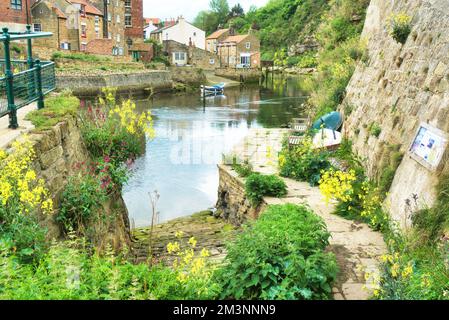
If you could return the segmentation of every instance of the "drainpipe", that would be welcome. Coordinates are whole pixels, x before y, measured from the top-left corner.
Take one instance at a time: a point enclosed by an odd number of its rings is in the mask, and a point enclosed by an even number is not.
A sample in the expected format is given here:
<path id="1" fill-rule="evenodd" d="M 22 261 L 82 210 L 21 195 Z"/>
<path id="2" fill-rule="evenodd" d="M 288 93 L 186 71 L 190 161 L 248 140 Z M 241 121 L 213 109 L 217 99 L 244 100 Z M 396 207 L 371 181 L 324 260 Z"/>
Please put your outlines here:
<path id="1" fill-rule="evenodd" d="M 27 25 L 30 25 L 31 23 L 31 19 L 29 9 L 29 0 L 25 0 L 26 10 L 26 17 Z"/>

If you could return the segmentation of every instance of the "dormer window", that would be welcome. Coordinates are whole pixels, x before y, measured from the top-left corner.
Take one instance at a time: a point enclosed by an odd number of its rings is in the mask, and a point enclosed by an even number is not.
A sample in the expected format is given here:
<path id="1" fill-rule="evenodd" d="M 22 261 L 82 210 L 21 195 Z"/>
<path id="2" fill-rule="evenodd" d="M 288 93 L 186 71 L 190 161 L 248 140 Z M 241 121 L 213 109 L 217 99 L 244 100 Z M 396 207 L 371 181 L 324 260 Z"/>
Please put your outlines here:
<path id="1" fill-rule="evenodd" d="M 251 42 L 247 42 L 246 45 L 246 49 L 250 49 L 251 47 Z"/>

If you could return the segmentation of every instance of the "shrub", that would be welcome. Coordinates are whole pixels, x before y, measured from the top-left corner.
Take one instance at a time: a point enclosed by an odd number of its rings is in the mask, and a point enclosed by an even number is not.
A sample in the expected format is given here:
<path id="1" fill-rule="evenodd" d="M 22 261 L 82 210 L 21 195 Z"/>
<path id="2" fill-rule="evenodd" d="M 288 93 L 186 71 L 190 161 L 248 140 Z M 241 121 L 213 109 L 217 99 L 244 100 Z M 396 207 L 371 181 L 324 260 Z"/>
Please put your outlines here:
<path id="1" fill-rule="evenodd" d="M 56 218 L 57 222 L 61 223 L 66 232 L 75 231 L 83 234 L 83 230 L 94 217 L 97 213 L 97 210 L 100 209 L 106 198 L 105 189 L 101 187 L 101 183 L 94 172 L 84 172 L 70 178 L 62 194 L 61 202 L 59 212 Z"/>
<path id="2" fill-rule="evenodd" d="M 412 28 L 411 25 L 411 17 L 404 13 L 398 13 L 400 14 L 393 15 L 391 16 L 390 21 L 390 26 L 391 30 L 390 31 L 391 36 L 398 42 L 404 45 L 407 40 Z"/>
<path id="3" fill-rule="evenodd" d="M 329 234 L 322 219 L 304 206 L 286 205 L 282 206 L 270 206 L 255 224 L 246 228 L 233 243 L 228 245 L 228 252 L 224 267 L 218 272 L 218 278 L 223 288 L 221 298 L 243 299 L 290 300 L 299 300 L 326 299 L 330 297 L 332 289 L 332 284 L 337 274 L 337 267 L 335 258 L 333 254 L 323 252 L 328 244 Z"/>
<path id="4" fill-rule="evenodd" d="M 115 168 L 120 168 L 121 164 L 129 160 L 133 160 L 143 152 L 145 143 L 145 136 L 152 138 L 154 135 L 154 130 L 152 126 L 152 118 L 150 112 L 144 112 L 139 114 L 136 110 L 136 104 L 129 100 L 125 101 L 117 105 L 115 97 L 116 89 L 107 88 L 103 90 L 103 96 L 96 107 L 89 107 L 82 115 L 83 125 L 81 129 L 84 141 L 89 151 L 94 158 L 99 159 L 103 159 L 108 158 L 110 163 Z"/>
<path id="5" fill-rule="evenodd" d="M 189 263 L 181 267 L 171 267 L 160 265 L 150 267 L 146 264 L 132 264 L 126 260 L 126 255 L 115 256 L 111 250 L 107 250 L 104 255 L 88 253 L 91 251 L 83 240 L 77 240 L 72 238 L 68 241 L 53 244 L 48 253 L 41 258 L 36 266 L 19 263 L 8 243 L 0 242 L 0 299 L 25 300 L 153 300 L 157 299 L 166 300 L 193 300 L 210 299 L 216 296 L 217 285 L 211 281 L 211 273 L 202 256 L 194 255 L 187 248 Z"/>
<path id="6" fill-rule="evenodd" d="M 12 244 L 15 249 L 17 256 L 23 261 L 30 261 L 38 257 L 45 247 L 45 230 L 38 225 L 37 214 L 40 213 L 46 215 L 51 214 L 53 210 L 53 202 L 43 180 L 38 178 L 33 166 L 35 159 L 35 153 L 33 148 L 33 144 L 27 136 L 23 140 L 13 142 L 12 146 L 12 150 L 9 154 L 0 149 L 0 239 Z"/>
<path id="7" fill-rule="evenodd" d="M 245 186 L 246 195 L 253 205 L 256 206 L 260 204 L 264 196 L 281 197 L 287 195 L 287 187 L 284 181 L 280 178 L 274 175 L 263 175 L 256 173 L 249 175 L 246 181 Z"/>
<path id="8" fill-rule="evenodd" d="M 369 128 L 369 131 L 371 135 L 377 138 L 379 137 L 382 131 L 382 128 L 376 123 L 372 123 Z"/>
<path id="9" fill-rule="evenodd" d="M 57 51 L 53 53 L 52 58 L 53 61 L 59 59 L 64 59 L 77 60 L 85 62 L 108 62 L 112 60 L 111 57 L 105 56 L 101 56 L 83 53 L 76 53 L 72 52 L 68 53 L 60 51 Z"/>
<path id="10" fill-rule="evenodd" d="M 247 178 L 249 176 L 253 173 L 253 168 L 251 164 L 250 164 L 248 160 L 245 161 L 241 164 L 237 163 L 237 159 L 235 158 L 233 158 L 233 162 L 232 166 L 233 170 L 237 172 L 238 175 L 243 178 Z"/>
<path id="11" fill-rule="evenodd" d="M 306 181 L 312 186 L 318 185 L 321 177 L 321 172 L 329 168 L 330 166 L 329 157 L 329 153 L 326 151 L 312 148 L 312 142 L 310 138 L 306 138 L 302 144 L 291 149 L 286 144 L 279 156 L 279 160 L 280 174 L 282 177 L 286 177 L 301 181 Z"/>
<path id="12" fill-rule="evenodd" d="M 309 52 L 307 53 L 305 53 L 300 56 L 296 64 L 299 68 L 313 68 L 317 66 L 316 52 Z"/>

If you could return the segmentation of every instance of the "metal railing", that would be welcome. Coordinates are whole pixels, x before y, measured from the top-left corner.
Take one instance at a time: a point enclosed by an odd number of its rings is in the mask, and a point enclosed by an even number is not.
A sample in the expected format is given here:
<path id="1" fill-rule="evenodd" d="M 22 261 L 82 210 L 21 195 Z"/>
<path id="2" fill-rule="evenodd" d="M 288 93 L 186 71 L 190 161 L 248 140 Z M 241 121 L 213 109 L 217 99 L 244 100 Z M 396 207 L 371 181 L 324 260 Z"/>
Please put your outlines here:
<path id="1" fill-rule="evenodd" d="M 4 59 L 0 59 L 0 118 L 9 114 L 9 128 L 18 129 L 17 110 L 33 102 L 37 101 L 38 110 L 44 108 L 44 95 L 50 92 L 56 88 L 55 71 L 55 66 L 53 62 L 41 62 L 32 58 L 32 39 L 51 36 L 53 34 L 41 32 L 39 33 L 31 32 L 31 26 L 27 25 L 27 32 L 21 33 L 16 33 L 8 32 L 8 28 L 2 28 L 3 33 L 0 36 L 0 41 L 3 42 L 4 50 Z M 10 46 L 10 42 L 16 40 L 27 40 L 27 60 L 11 60 Z"/>

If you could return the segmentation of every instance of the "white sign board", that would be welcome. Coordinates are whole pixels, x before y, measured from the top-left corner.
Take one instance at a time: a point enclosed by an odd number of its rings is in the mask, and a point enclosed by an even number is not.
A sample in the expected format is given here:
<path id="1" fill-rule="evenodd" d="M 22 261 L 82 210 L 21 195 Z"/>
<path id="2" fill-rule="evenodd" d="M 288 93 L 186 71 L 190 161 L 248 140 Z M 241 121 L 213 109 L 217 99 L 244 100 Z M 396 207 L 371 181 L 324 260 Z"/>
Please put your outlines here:
<path id="1" fill-rule="evenodd" d="M 430 170 L 437 170 L 440 163 L 442 159 L 449 141 L 449 136 L 444 132 L 427 124 L 422 123 L 417 133 L 409 151 L 412 157 L 421 164 L 426 167 Z"/>

